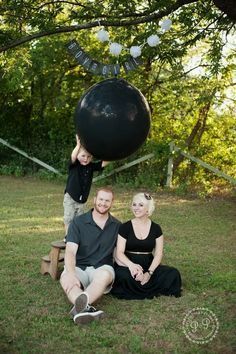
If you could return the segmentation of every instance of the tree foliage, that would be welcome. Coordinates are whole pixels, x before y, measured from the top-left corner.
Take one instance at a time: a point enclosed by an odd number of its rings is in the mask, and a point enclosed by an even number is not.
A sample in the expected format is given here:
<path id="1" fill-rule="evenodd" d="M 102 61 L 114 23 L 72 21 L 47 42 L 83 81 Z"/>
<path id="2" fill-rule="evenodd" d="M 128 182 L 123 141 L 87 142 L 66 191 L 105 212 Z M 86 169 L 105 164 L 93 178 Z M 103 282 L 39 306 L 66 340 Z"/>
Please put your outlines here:
<path id="1" fill-rule="evenodd" d="M 0 34 L 1 52 L 31 41 L 35 39 L 62 33 L 75 32 L 100 26 L 117 27 L 121 28 L 125 27 L 129 29 L 132 27 L 138 29 L 141 24 L 150 25 L 149 28 L 153 28 L 153 25 L 165 16 L 169 15 L 178 20 L 178 25 L 175 29 L 176 36 L 180 41 L 185 39 L 187 40 L 181 42 L 182 46 L 191 45 L 201 38 L 208 37 L 213 33 L 226 31 L 230 32 L 235 22 L 235 10 L 229 8 L 229 4 L 234 4 L 232 0 L 224 0 L 225 6 L 214 0 L 215 6 L 212 1 L 193 0 L 145 1 L 141 3 L 138 1 L 101 1 L 71 1 L 55 0 L 51 1 L 25 0 L 9 0 L 3 2 L 0 8 L 1 23 Z M 126 33 L 127 38 L 131 36 L 128 29 Z M 226 11 L 227 14 L 218 10 L 219 8 Z"/>
<path id="2" fill-rule="evenodd" d="M 80 95 L 94 83 L 103 78 L 93 76 L 78 65 L 67 53 L 65 45 L 74 36 L 90 56 L 100 61 L 108 63 L 117 61 L 109 54 L 108 45 L 97 41 L 95 34 L 100 26 L 104 26 L 109 32 L 112 41 L 121 43 L 127 47 L 143 44 L 150 35 L 156 33 L 160 34 L 161 40 L 159 46 L 154 48 L 145 45 L 142 50 L 143 66 L 137 70 L 123 75 L 141 90 L 148 100 L 152 111 L 152 127 L 148 141 L 137 154 L 153 151 L 158 153 L 155 161 L 144 163 L 130 172 L 137 180 L 137 185 L 147 181 L 146 171 L 158 171 L 153 179 L 154 183 L 164 184 L 169 141 L 173 141 L 181 147 L 230 174 L 233 175 L 232 158 L 234 151 L 233 143 L 234 135 L 235 97 L 233 90 L 235 83 L 234 71 L 235 67 L 235 50 L 232 45 L 235 32 L 235 22 L 234 11 L 230 9 L 231 0 L 225 1 L 224 6 L 217 1 L 195 0 L 175 0 L 123 1 L 76 1 L 4 0 L 0 6 L 0 74 L 1 84 L 0 93 L 2 138 L 23 149 L 59 169 L 65 172 L 66 162 L 74 143 L 74 127 L 73 116 L 75 107 Z M 198 167 L 177 156 L 174 162 L 176 181 L 209 179 L 210 175 Z M 173 22 L 171 31 L 160 33 L 158 22 L 168 16 Z M 1 154 L 2 163 L 9 163 L 9 158 L 21 163 L 16 156 L 3 148 Z M 127 56 L 127 51 L 123 51 L 119 60 Z"/>

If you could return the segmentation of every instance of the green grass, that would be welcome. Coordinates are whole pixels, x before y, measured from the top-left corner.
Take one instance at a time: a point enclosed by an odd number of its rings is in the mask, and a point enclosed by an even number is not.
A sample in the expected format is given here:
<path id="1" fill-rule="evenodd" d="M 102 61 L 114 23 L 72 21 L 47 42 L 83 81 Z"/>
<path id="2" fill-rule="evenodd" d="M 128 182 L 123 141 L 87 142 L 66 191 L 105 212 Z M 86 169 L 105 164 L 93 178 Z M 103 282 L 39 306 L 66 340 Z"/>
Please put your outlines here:
<path id="1" fill-rule="evenodd" d="M 175 266 L 181 271 L 184 289 L 182 298 L 160 297 L 152 300 L 134 301 L 117 300 L 110 295 L 104 296 L 97 305 L 106 312 L 107 316 L 103 321 L 92 323 L 86 326 L 75 326 L 68 316 L 70 306 L 58 282 L 40 274 L 41 257 L 49 252 L 51 241 L 62 239 L 64 235 L 62 219 L 63 211 L 62 204 L 64 184 L 57 182 L 47 182 L 31 178 L 22 178 L 0 177 L 1 208 L 0 239 L 0 353 L 99 353 L 146 353 L 235 353 L 235 260 L 235 206 L 233 198 L 217 198 L 206 200 L 179 197 L 169 192 L 161 192 L 152 193 L 157 201 L 157 206 L 153 219 L 161 224 L 165 235 L 165 250 L 163 263 Z M 219 331 L 215 338 L 207 344 L 199 344 L 188 341 L 183 332 L 182 323 L 186 313 L 195 307 L 203 307 L 213 311 L 219 322 Z M 123 190 L 114 187 L 116 197 L 113 209 L 114 215 L 124 221 L 131 217 L 129 205 L 133 191 Z M 87 206 L 92 206 L 92 193 Z"/>

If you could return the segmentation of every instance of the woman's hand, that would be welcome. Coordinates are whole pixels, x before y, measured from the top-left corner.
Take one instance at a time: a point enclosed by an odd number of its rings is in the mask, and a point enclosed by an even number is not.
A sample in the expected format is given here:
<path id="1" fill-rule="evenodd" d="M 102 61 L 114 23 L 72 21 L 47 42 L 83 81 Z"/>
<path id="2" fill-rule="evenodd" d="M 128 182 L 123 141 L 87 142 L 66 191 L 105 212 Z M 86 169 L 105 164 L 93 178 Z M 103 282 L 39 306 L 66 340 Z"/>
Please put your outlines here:
<path id="1" fill-rule="evenodd" d="M 140 272 L 137 276 L 136 274 L 135 280 L 141 282 L 143 279 L 144 275 L 143 271 L 141 274 Z"/>
<path id="2" fill-rule="evenodd" d="M 132 277 L 135 278 L 141 274 L 143 274 L 143 268 L 138 264 L 133 263 L 129 265 L 129 269 Z"/>
<path id="3" fill-rule="evenodd" d="M 141 285 L 144 285 L 145 284 L 150 280 L 151 276 L 148 272 L 145 272 L 143 275 L 143 277 L 141 281 Z"/>

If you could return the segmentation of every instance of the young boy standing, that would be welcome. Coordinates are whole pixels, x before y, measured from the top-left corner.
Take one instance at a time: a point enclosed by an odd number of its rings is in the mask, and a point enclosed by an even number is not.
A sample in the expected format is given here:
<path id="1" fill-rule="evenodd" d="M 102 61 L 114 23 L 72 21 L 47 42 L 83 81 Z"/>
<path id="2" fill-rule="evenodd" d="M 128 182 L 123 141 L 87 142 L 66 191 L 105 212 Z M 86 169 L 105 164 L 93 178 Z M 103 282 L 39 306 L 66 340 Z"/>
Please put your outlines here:
<path id="1" fill-rule="evenodd" d="M 69 172 L 66 185 L 63 204 L 64 210 L 64 215 L 65 235 L 67 235 L 67 231 L 70 223 L 76 215 L 81 215 L 84 211 L 84 205 L 88 198 L 91 187 L 93 176 L 94 171 L 102 171 L 104 167 L 109 163 L 105 161 L 92 162 L 92 156 L 81 144 L 78 135 L 76 135 L 76 141 L 77 143 L 71 154 L 71 160 L 69 166 Z"/>

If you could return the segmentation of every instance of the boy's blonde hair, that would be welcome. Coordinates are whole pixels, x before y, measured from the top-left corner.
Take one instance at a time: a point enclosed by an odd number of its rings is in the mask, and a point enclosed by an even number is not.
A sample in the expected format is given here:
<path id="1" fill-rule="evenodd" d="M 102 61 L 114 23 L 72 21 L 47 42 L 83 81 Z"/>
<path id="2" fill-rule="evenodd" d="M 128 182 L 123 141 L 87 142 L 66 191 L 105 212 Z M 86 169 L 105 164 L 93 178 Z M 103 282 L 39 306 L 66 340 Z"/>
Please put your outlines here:
<path id="1" fill-rule="evenodd" d="M 147 205 L 148 210 L 148 214 L 150 217 L 153 213 L 155 209 L 155 203 L 152 197 L 147 193 L 145 193 L 141 192 L 143 193 L 138 193 L 133 196 L 133 199 L 132 203 L 135 202 L 141 202 Z"/>
<path id="2" fill-rule="evenodd" d="M 92 154 L 91 153 L 87 151 L 85 147 L 81 145 L 78 152 L 79 154 L 82 150 L 83 151 L 88 154 L 92 156 Z"/>

